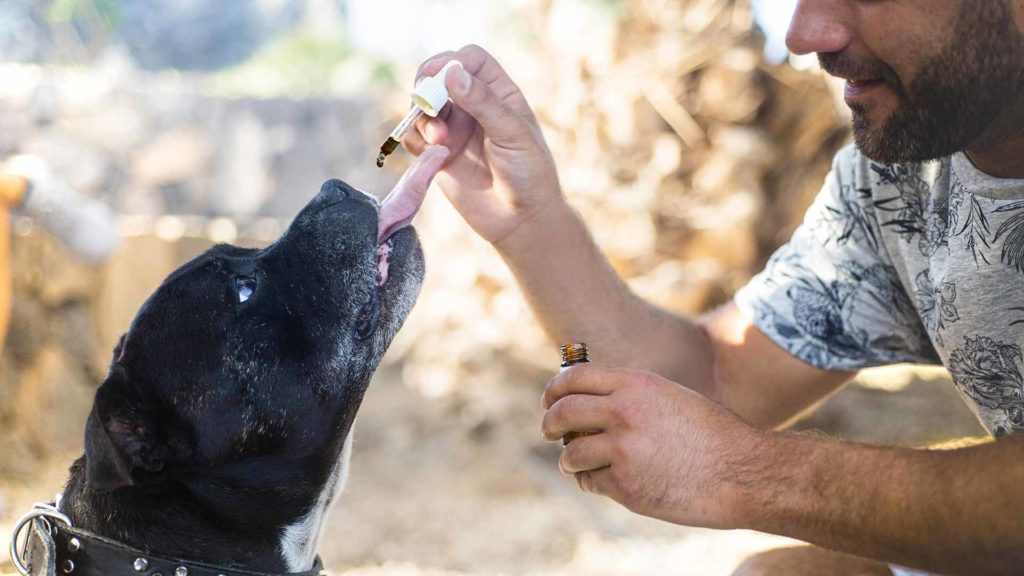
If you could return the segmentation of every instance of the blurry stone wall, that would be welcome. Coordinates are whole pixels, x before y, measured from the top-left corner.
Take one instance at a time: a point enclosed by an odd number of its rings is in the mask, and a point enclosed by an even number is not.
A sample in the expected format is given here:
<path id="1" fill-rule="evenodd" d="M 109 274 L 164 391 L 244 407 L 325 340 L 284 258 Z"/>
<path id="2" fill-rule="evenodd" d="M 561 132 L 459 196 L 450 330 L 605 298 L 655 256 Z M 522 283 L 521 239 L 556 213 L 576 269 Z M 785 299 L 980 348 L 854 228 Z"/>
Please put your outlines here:
<path id="1" fill-rule="evenodd" d="M 52 242 L 42 237 L 21 236 L 14 239 L 12 256 L 14 297 L 10 328 L 0 366 L 0 478 L 28 480 L 37 472 L 39 464 L 56 451 L 81 445 L 85 412 L 90 404 L 96 384 L 102 376 L 94 356 L 100 345 L 97 330 L 96 295 L 102 291 L 102 273 L 75 263 Z"/>

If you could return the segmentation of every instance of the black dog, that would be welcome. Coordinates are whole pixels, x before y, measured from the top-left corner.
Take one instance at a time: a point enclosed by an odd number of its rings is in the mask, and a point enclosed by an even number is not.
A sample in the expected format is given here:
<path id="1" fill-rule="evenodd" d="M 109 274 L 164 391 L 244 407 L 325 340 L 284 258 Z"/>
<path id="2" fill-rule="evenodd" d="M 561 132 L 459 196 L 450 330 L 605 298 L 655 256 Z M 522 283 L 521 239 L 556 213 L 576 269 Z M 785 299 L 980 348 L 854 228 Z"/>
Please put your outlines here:
<path id="1" fill-rule="evenodd" d="M 312 569 L 327 507 L 345 483 L 353 422 L 373 371 L 414 303 L 423 278 L 423 258 L 416 232 L 405 226 L 420 205 L 428 184 L 448 155 L 443 147 L 427 149 L 381 208 L 372 198 L 337 180 L 328 181 L 277 242 L 261 251 L 218 245 L 175 271 L 147 301 L 116 349 L 108 377 L 99 390 L 85 431 L 85 455 L 76 462 L 58 507 L 75 527 L 156 555 L 257 572 L 300 572 Z M 134 573 L 154 573 L 136 564 Z"/>

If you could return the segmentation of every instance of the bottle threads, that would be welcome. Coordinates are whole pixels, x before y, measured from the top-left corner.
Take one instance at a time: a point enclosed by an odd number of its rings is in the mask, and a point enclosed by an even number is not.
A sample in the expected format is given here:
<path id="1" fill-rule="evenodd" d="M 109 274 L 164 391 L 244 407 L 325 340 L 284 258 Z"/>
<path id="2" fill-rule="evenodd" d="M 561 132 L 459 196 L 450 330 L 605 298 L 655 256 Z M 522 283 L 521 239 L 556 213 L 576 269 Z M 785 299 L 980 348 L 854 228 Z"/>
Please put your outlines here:
<path id="1" fill-rule="evenodd" d="M 560 347 L 562 359 L 561 367 L 568 367 L 580 363 L 585 363 L 590 362 L 588 349 L 586 343 L 570 343 Z"/>

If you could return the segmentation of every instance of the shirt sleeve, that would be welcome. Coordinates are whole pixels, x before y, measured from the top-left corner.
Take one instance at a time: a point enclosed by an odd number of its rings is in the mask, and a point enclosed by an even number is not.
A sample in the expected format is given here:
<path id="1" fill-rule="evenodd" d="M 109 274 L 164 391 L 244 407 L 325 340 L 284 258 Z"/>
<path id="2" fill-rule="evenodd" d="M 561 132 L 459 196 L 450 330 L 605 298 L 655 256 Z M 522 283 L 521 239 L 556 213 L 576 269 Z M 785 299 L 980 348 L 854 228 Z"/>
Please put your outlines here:
<path id="1" fill-rule="evenodd" d="M 782 348 L 811 365 L 825 370 L 855 370 L 866 367 L 907 362 L 935 365 L 939 359 L 916 310 L 888 255 L 873 204 L 867 161 L 851 146 L 838 153 L 822 189 L 789 242 L 772 255 L 765 269 L 736 294 L 734 301 L 757 328 Z"/>

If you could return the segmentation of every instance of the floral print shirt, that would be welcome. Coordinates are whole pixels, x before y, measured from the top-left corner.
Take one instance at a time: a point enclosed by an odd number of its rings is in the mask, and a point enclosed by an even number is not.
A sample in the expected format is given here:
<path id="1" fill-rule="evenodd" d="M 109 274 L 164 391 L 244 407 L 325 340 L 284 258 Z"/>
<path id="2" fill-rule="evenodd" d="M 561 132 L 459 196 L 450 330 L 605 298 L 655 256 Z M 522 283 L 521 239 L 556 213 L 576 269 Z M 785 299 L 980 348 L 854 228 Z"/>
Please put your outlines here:
<path id="1" fill-rule="evenodd" d="M 1024 180 L 999 179 L 980 172 L 962 152 L 945 159 L 916 164 L 882 165 L 869 161 L 852 145 L 838 153 L 826 183 L 791 240 L 773 255 L 765 269 L 736 295 L 735 302 L 765 335 L 799 358 L 821 369 L 844 370 L 904 362 L 945 365 L 959 390 L 985 426 L 995 435 L 1024 431 L 1024 189 Z"/>

